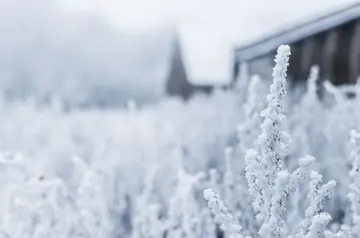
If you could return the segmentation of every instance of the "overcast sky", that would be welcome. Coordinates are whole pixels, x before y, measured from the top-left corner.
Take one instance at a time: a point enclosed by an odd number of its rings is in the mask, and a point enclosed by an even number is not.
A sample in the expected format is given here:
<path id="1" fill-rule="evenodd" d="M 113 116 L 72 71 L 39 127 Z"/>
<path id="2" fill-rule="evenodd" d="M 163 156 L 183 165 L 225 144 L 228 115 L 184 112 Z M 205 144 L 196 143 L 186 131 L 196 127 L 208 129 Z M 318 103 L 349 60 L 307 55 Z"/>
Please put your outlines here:
<path id="1" fill-rule="evenodd" d="M 174 22 L 179 22 L 180 19 L 186 15 L 191 16 L 195 4 L 203 0 L 193 0 L 192 7 L 189 1 L 167 0 L 131 0 L 127 1 L 121 0 L 117 1 L 113 0 L 81 0 L 75 1 L 71 0 L 67 0 L 66 4 L 70 9 L 74 9 L 88 11 L 98 14 L 107 19 L 121 28 L 130 31 L 137 30 L 171 24 Z"/>
<path id="2" fill-rule="evenodd" d="M 218 23 L 222 25 L 224 21 L 238 21 L 237 24 L 241 27 L 251 24 L 249 21 L 260 22 L 264 24 L 272 23 L 261 20 L 269 20 L 267 16 L 269 16 L 275 20 L 291 20 L 290 16 L 296 20 L 308 13 L 313 14 L 324 8 L 325 11 L 329 9 L 334 9 L 345 4 L 351 4 L 360 0 L 338 0 L 334 1 L 326 0 L 245 0 L 62 0 L 63 3 L 73 9 L 90 11 L 100 15 L 114 23 L 121 28 L 130 30 L 135 29 L 139 29 L 175 23 L 179 25 L 197 22 L 206 22 L 214 24 Z"/>
<path id="3" fill-rule="evenodd" d="M 66 0 L 70 9 L 86 10 L 99 15 L 107 19 L 118 27 L 125 31 L 142 31 L 143 29 L 173 24 L 178 27 L 185 47 L 186 61 L 190 80 L 206 81 L 230 80 L 229 76 L 231 69 L 231 54 L 234 46 L 245 44 L 270 33 L 274 33 L 280 29 L 302 21 L 306 21 L 319 15 L 336 10 L 360 0 L 77 0 Z"/>
<path id="4" fill-rule="evenodd" d="M 16 20 L 23 15 L 29 15 L 29 19 L 34 21 L 33 28 L 38 29 L 36 19 L 48 19 L 40 16 L 45 12 L 49 18 L 53 18 L 53 14 L 45 8 L 52 9 L 49 3 L 55 1 L 66 6 L 67 9 L 74 11 L 81 11 L 99 16 L 120 29 L 123 33 L 142 32 L 153 34 L 151 28 L 177 25 L 179 31 L 185 60 L 185 64 L 190 81 L 200 83 L 225 83 L 231 78 L 232 54 L 235 47 L 254 41 L 271 33 L 275 33 L 285 27 L 292 26 L 300 21 L 304 21 L 341 8 L 360 0 L 30 0 L 0 0 L 1 19 L 0 25 L 10 19 Z M 2 14 L 12 14 L 11 11 L 1 9 L 7 5 L 14 5 L 10 8 L 21 8 L 24 12 L 14 11 L 18 15 L 6 17 Z M 41 22 L 49 22 L 50 28 L 54 28 L 53 24 L 58 24 L 60 20 L 53 21 L 41 20 Z M 36 4 L 40 5 L 34 9 L 41 8 L 40 14 L 38 10 L 31 14 L 31 6 Z M 62 21 L 72 21 L 63 16 Z M 110 53 L 114 45 L 108 45 Z M 16 44 L 12 44 L 15 49 L 19 48 Z"/>

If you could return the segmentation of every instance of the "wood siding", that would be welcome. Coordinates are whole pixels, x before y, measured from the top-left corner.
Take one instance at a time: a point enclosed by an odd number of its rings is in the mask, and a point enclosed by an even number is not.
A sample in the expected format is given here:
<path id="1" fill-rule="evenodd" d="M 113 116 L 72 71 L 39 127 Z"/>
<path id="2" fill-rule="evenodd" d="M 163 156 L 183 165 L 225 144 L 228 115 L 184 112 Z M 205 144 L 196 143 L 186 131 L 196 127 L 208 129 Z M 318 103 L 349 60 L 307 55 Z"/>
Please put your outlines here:
<path id="1" fill-rule="evenodd" d="M 354 20 L 326 31 L 317 33 L 317 34 L 297 41 L 289 44 L 292 50 L 288 72 L 288 77 L 291 84 L 296 85 L 307 80 L 311 66 L 317 64 L 320 68 L 320 76 L 321 80 L 328 79 L 336 85 L 351 83 L 355 83 L 360 75 L 360 19 L 358 20 Z M 255 74 L 263 75 L 267 70 L 261 69 L 261 67 L 254 67 L 258 64 L 257 62 L 268 59 L 270 57 L 274 57 L 275 49 L 273 51 L 263 56 L 249 61 L 250 69 L 249 76 Z M 267 77 L 271 77 L 270 73 Z"/>
<path id="2" fill-rule="evenodd" d="M 177 37 L 173 45 L 173 49 L 170 60 L 170 65 L 166 81 L 165 91 L 168 96 L 172 96 L 179 97 L 185 100 L 190 99 L 194 94 L 199 93 L 203 93 L 208 94 L 212 92 L 214 88 L 212 85 L 194 85 L 189 82 L 186 70 L 184 63 L 182 54 L 181 45 Z"/>

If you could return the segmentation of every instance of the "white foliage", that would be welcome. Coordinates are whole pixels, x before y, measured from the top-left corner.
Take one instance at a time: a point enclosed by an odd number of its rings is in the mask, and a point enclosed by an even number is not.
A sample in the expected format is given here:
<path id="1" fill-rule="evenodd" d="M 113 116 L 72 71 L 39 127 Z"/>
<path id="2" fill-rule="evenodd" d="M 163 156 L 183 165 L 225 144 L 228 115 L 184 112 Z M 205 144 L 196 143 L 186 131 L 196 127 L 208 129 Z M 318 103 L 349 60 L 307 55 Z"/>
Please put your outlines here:
<path id="1" fill-rule="evenodd" d="M 223 195 L 222 195 L 224 202 L 227 206 L 232 212 L 236 220 L 240 222 L 244 228 L 243 232 L 245 235 L 249 235 L 255 233 L 257 229 L 256 221 L 251 206 L 252 197 L 250 197 L 247 191 L 248 189 L 246 183 L 244 179 L 241 175 L 234 172 L 234 162 L 237 158 L 233 148 L 225 148 L 225 166 L 222 185 L 223 189 Z"/>
<path id="2" fill-rule="evenodd" d="M 312 171 L 310 176 L 311 178 L 308 197 L 309 205 L 305 212 L 305 218 L 301 224 L 301 228 L 299 232 L 295 237 L 316 237 L 321 236 L 326 228 L 326 226 L 331 219 L 331 217 L 328 213 L 322 212 L 324 205 L 327 200 L 331 198 L 332 191 L 336 185 L 335 181 L 330 181 L 327 183 L 322 185 L 322 177 L 319 173 Z"/>
<path id="3" fill-rule="evenodd" d="M 136 202 L 136 211 L 134 216 L 132 238 L 153 238 L 160 237 L 164 234 L 165 230 L 165 226 L 164 222 L 160 218 L 160 212 L 161 206 L 153 200 L 154 189 L 154 185 L 155 181 L 154 179 L 157 170 L 157 166 L 153 167 L 155 168 L 150 169 L 148 174 L 145 179 L 144 184 L 144 188 L 142 193 L 139 197 Z"/>
<path id="4" fill-rule="evenodd" d="M 267 190 L 267 186 L 265 176 L 266 169 L 258 153 L 254 150 L 248 150 L 245 158 L 246 164 L 246 177 L 248 182 L 249 188 L 249 193 L 253 200 L 252 205 L 254 210 L 257 214 L 257 220 L 261 223 L 265 218 L 264 208 L 265 206 L 265 198 L 263 193 Z"/>
<path id="5" fill-rule="evenodd" d="M 197 174 L 196 176 L 192 176 L 186 173 L 182 170 L 179 170 L 178 177 L 178 182 L 175 193 L 171 200 L 170 200 L 166 225 L 169 237 L 180 238 L 186 237 L 189 238 L 196 238 L 201 234 L 200 227 L 200 210 L 197 205 L 193 199 L 192 192 L 194 185 L 204 176 L 201 174 Z"/>
<path id="6" fill-rule="evenodd" d="M 352 169 L 350 172 L 350 176 L 352 179 L 352 184 L 350 185 L 350 189 L 349 198 L 351 203 L 352 219 L 353 226 L 351 231 L 355 234 L 360 234 L 360 170 L 359 172 L 360 166 L 360 134 L 356 131 L 351 131 L 351 142 L 353 146 L 353 148 L 352 152 L 350 156 L 352 161 Z"/>
<path id="7" fill-rule="evenodd" d="M 105 182 L 103 172 L 99 170 L 88 167 L 85 162 L 78 158 L 76 162 L 80 164 L 84 170 L 79 186 L 77 189 L 75 202 L 78 215 L 78 225 L 76 228 L 76 234 L 82 236 L 80 235 L 85 235 L 87 237 L 107 237 L 111 234 L 112 230 L 112 226 L 109 211 L 107 206 L 108 204 L 104 201 L 103 196 L 105 192 L 104 189 Z"/>
<path id="8" fill-rule="evenodd" d="M 241 231 L 242 229 L 241 225 L 237 224 L 237 223 L 233 216 L 228 210 L 227 208 L 220 199 L 216 193 L 214 193 L 211 189 L 208 189 L 204 190 L 204 198 L 208 201 L 208 205 L 209 207 L 212 211 L 215 216 L 216 220 L 220 225 L 220 227 L 224 232 L 228 232 L 229 234 L 229 238 L 241 238 L 245 237 L 243 236 Z"/>
<path id="9" fill-rule="evenodd" d="M 258 218 L 258 222 L 262 224 L 259 233 L 260 237 L 270 237 L 279 238 L 286 237 L 289 233 L 286 222 L 287 203 L 290 196 L 300 184 L 301 181 L 307 178 L 309 166 L 314 163 L 315 159 L 309 156 L 300 160 L 299 168 L 291 174 L 284 169 L 283 160 L 290 138 L 286 132 L 281 130 L 285 119 L 283 112 L 284 108 L 284 104 L 283 100 L 285 93 L 286 72 L 290 54 L 290 49 L 286 46 L 280 46 L 277 55 L 275 59 L 276 65 L 273 72 L 274 81 L 270 88 L 270 93 L 268 96 L 268 107 L 261 113 L 264 118 L 264 122 L 261 127 L 262 133 L 258 139 L 260 154 L 253 150 L 249 150 L 245 159 L 246 163 L 246 175 L 249 185 L 249 192 L 252 196 L 254 200 L 253 206 Z M 330 197 L 330 190 L 336 185 L 333 181 L 321 186 L 322 178 L 317 172 L 311 172 L 310 195 L 309 193 L 310 206 L 306 211 L 305 227 L 305 231 L 296 237 L 308 236 L 318 232 L 321 234 L 325 228 L 326 222 L 330 216 L 326 213 L 320 214 L 325 199 Z"/>
<path id="10" fill-rule="evenodd" d="M 248 90 L 248 95 L 247 100 L 243 106 L 244 110 L 244 122 L 238 126 L 237 130 L 238 132 L 238 138 L 240 142 L 239 144 L 242 148 L 244 152 L 245 150 L 255 147 L 256 138 L 259 134 L 260 130 L 260 126 L 262 122 L 262 117 L 261 119 L 260 112 L 265 109 L 266 104 L 264 96 L 266 92 L 264 88 L 265 84 L 260 77 L 256 76 L 251 77 L 250 84 Z"/>
<path id="11" fill-rule="evenodd" d="M 33 100 L 9 103 L 0 100 L 0 146 L 18 153 L 0 152 L 0 237 L 19 238 L 41 237 L 62 238 L 98 237 L 109 238 L 117 237 L 160 238 L 219 238 L 218 225 L 223 224 L 224 232 L 219 235 L 239 237 L 250 235 L 255 238 L 284 237 L 321 237 L 332 238 L 357 237 L 359 218 L 358 158 L 359 150 L 356 140 L 349 160 L 347 148 L 349 130 L 357 127 L 360 116 L 359 85 L 348 86 L 347 91 L 355 92 L 358 98 L 350 99 L 345 96 L 344 90 L 329 84 L 325 87 L 336 97 L 334 104 L 326 105 L 316 96 L 317 67 L 313 68 L 309 77 L 307 91 L 298 103 L 291 101 L 285 111 L 286 84 L 285 80 L 289 54 L 288 46 L 280 46 L 273 74 L 274 80 L 266 101 L 264 87 L 267 83 L 255 77 L 250 81 L 248 92 L 217 92 L 210 96 L 198 96 L 185 103 L 175 99 L 169 99 L 147 107 L 142 107 L 129 100 L 126 109 L 116 110 L 64 111 L 64 105 L 54 98 L 49 109 L 39 105 Z M 205 193 L 216 216 L 207 209 L 203 196 L 203 188 L 212 188 Z M 238 98 L 248 94 L 245 102 Z M 289 151 L 290 139 L 287 129 L 293 140 Z M 333 181 L 322 183 L 334 179 L 339 183 L 336 187 Z M 334 202 L 325 204 L 332 196 Z M 154 165 L 159 165 L 158 170 L 153 170 Z M 334 220 L 330 222 L 330 213 Z"/>
<path id="12" fill-rule="evenodd" d="M 276 64 L 273 70 L 273 83 L 270 87 L 270 92 L 267 97 L 268 105 L 266 109 L 260 114 L 265 119 L 261 126 L 262 132 L 258 138 L 258 142 L 260 150 L 260 158 L 257 159 L 262 169 L 260 177 L 266 176 L 262 179 L 259 179 L 261 194 L 262 198 L 256 200 L 262 200 L 263 204 L 259 209 L 256 205 L 255 210 L 259 210 L 258 220 L 262 226 L 260 230 L 260 235 L 269 234 L 274 237 L 282 237 L 279 231 L 284 230 L 283 217 L 279 211 L 279 203 L 284 202 L 283 193 L 287 192 L 284 190 L 280 190 L 276 183 L 281 183 L 286 187 L 284 175 L 283 169 L 283 157 L 286 153 L 285 150 L 289 141 L 289 136 L 282 129 L 285 117 L 283 113 L 283 100 L 286 92 L 285 88 L 286 80 L 286 72 L 290 54 L 290 50 L 289 46 L 280 46 L 275 60 Z M 282 194 L 276 197 L 277 193 Z M 279 173 L 284 176 L 279 177 Z"/>
<path id="13" fill-rule="evenodd" d="M 289 123 L 291 128 L 292 138 L 293 143 L 291 149 L 291 153 L 297 156 L 302 156 L 305 154 L 310 154 L 317 157 L 322 155 L 317 151 L 321 150 L 316 150 L 313 148 L 320 148 L 323 146 L 325 138 L 324 137 L 322 128 L 322 123 L 325 116 L 326 116 L 324 107 L 318 96 L 318 91 L 317 83 L 319 79 L 319 66 L 312 66 L 309 77 L 307 81 L 307 90 L 300 100 L 298 104 L 292 106 L 292 113 L 300 115 L 302 116 L 289 117 Z M 289 166 L 293 165 L 289 161 Z"/>

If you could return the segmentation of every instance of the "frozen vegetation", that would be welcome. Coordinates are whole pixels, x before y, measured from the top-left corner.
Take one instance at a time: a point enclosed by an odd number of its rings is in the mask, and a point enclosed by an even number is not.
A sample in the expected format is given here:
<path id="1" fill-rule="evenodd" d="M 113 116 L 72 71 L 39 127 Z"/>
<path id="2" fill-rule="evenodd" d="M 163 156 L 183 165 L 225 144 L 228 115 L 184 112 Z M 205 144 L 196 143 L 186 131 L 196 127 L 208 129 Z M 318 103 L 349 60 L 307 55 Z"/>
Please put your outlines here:
<path id="1" fill-rule="evenodd" d="M 360 101 L 360 86 L 356 85 L 341 89 L 324 80 L 324 102 L 317 97 L 318 67 L 314 66 L 309 74 L 306 93 L 295 99 L 292 93 L 287 93 L 286 74 L 291 49 L 287 46 L 280 46 L 276 57 L 271 86 L 257 77 L 249 78 L 250 84 L 227 92 L 219 91 L 208 97 L 199 95 L 186 103 L 176 99 L 168 99 L 155 104 L 141 107 L 130 101 L 126 109 L 110 110 L 65 110 L 61 101 L 53 100 L 49 106 L 39 105 L 33 100 L 7 102 L 0 100 L 0 171 L 0 237 L 23 238 L 93 238 L 216 238 L 220 237 L 233 238 L 249 237 L 258 238 L 309 238 L 322 237 L 331 238 L 360 237 L 360 135 L 358 126 Z M 345 96 L 344 90 L 352 92 L 355 96 L 350 98 Z"/>

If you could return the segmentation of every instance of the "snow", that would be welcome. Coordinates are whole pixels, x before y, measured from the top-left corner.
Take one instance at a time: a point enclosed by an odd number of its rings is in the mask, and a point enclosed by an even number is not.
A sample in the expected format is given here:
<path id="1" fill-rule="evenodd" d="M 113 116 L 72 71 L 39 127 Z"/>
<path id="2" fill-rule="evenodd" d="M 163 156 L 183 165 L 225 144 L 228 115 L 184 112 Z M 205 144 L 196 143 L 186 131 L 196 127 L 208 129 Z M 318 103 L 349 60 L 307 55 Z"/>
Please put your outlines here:
<path id="1" fill-rule="evenodd" d="M 139 0 L 129 3 L 121 1 L 107 0 L 106 5 L 97 0 L 65 1 L 73 11 L 64 11 L 57 6 L 60 0 L 36 0 L 32 5 L 23 0 L 6 1 L 0 0 L 0 32 L 3 36 L 0 40 L 0 64 L 1 87 L 12 94 L 18 94 L 13 89 L 23 92 L 33 87 L 38 94 L 47 95 L 55 92 L 61 96 L 74 101 L 85 101 L 90 97 L 96 95 L 101 99 L 105 95 L 124 101 L 131 97 L 139 101 L 150 101 L 164 97 L 166 71 L 169 63 L 169 48 L 173 25 L 177 27 L 181 40 L 185 64 L 190 81 L 194 84 L 228 84 L 231 77 L 233 54 L 234 48 L 248 43 L 313 16 L 320 12 L 329 12 L 360 0 L 344 0 L 334 1 L 318 0 L 312 3 L 308 0 L 291 2 L 291 8 L 286 0 L 274 0 L 270 4 L 264 0 L 242 1 L 229 0 L 219 1 L 194 0 L 190 2 L 174 0 L 167 2 L 160 0 L 149 1 Z M 147 9 L 139 9 L 140 5 Z"/>
<path id="2" fill-rule="evenodd" d="M 10 102 L 0 98 L 0 237 L 25 238 L 36 237 L 73 238 L 77 237 L 100 238 L 136 238 L 136 234 L 145 237 L 217 237 L 217 222 L 210 213 L 201 194 L 205 189 L 205 195 L 220 221 L 224 222 L 225 234 L 232 238 L 239 237 L 240 224 L 244 234 L 262 238 L 277 234 L 291 233 L 300 230 L 305 232 L 295 237 L 315 237 L 321 234 L 328 222 L 341 226 L 343 236 L 330 234 L 326 237 L 354 237 L 360 225 L 357 212 L 360 208 L 354 193 L 358 188 L 350 187 L 359 182 L 354 174 L 359 166 L 360 142 L 348 149 L 349 132 L 358 128 L 360 117 L 360 85 L 350 85 L 347 90 L 355 92 L 355 98 L 346 98 L 343 91 L 328 83 L 323 94 L 324 101 L 335 95 L 333 105 L 323 105 L 315 95 L 316 89 L 310 90 L 297 101 L 293 94 L 284 95 L 285 73 L 279 66 L 274 68 L 275 81 L 266 100 L 269 89 L 264 81 L 255 79 L 256 89 L 240 87 L 233 91 L 217 91 L 209 96 L 197 96 L 185 103 L 177 98 L 165 99 L 156 104 L 144 106 L 131 102 L 127 108 L 82 110 L 78 109 L 66 110 L 61 102 L 56 100 L 47 105 L 41 105 L 30 98 Z M 0 85 L 11 83 L 20 90 L 28 86 L 36 86 L 45 93 L 55 90 L 73 95 L 102 86 L 113 89 L 116 83 L 121 83 L 127 93 L 136 91 L 142 93 L 139 88 L 152 92 L 155 81 L 149 69 L 157 69 L 161 50 L 167 41 L 165 35 L 116 33 L 96 17 L 84 20 L 55 11 L 49 0 L 13 0 L 0 6 Z M 258 235 L 259 226 L 252 208 L 252 194 L 272 205 L 272 210 L 264 209 L 265 224 L 272 234 L 264 236 Z M 274 160 L 274 166 L 261 166 L 266 158 L 278 159 L 273 155 L 279 155 L 287 161 Z M 290 141 L 282 129 L 288 130 L 293 142 L 283 156 L 283 145 Z M 220 41 L 223 35 L 210 35 L 210 28 L 204 30 L 209 40 Z M 244 149 L 251 144 L 257 153 L 250 152 L 244 162 Z M 264 114 L 268 117 L 261 128 L 261 113 L 268 101 L 269 105 Z M 255 145 L 261 132 L 266 140 L 260 147 Z M 286 67 L 288 60 L 279 56 L 275 61 Z M 280 169 L 277 179 L 267 173 Z M 305 153 L 318 158 L 307 157 L 297 162 Z M 73 85 L 66 85 L 75 81 L 77 75 L 81 80 Z M 254 204 L 256 209 L 262 205 L 257 199 Z M 285 46 L 284 56 L 288 57 L 289 49 Z M 284 128 L 279 128 L 277 122 L 283 122 Z M 90 93 L 90 99 L 98 96 Z M 285 213 L 285 201 L 289 204 Z M 282 163 L 284 167 L 276 168 Z"/>
<path id="3" fill-rule="evenodd" d="M 269 88 L 247 91 L 253 100 L 246 102 L 248 108 L 253 108 L 253 113 L 247 113 L 243 108 L 247 89 L 239 88 L 235 91 L 220 91 L 208 97 L 198 96 L 185 103 L 176 99 L 169 99 L 145 107 L 132 105 L 126 109 L 105 110 L 101 109 L 64 111 L 60 102 L 43 107 L 31 100 L 14 102 L 0 101 L 0 236 L 17 238 L 44 237 L 134 238 L 147 232 L 152 237 L 188 237 L 216 237 L 216 221 L 210 213 L 201 194 L 204 190 L 217 219 L 224 223 L 226 237 L 238 237 L 239 224 L 243 227 L 243 235 L 264 238 L 258 232 L 262 222 L 258 223 L 252 210 L 253 194 L 258 197 L 254 204 L 256 209 L 265 204 L 272 203 L 271 217 L 267 216 L 270 210 L 265 209 L 266 227 L 279 234 L 298 232 L 306 234 L 322 233 L 331 216 L 334 223 L 349 224 L 351 230 L 359 225 L 356 212 L 350 211 L 360 207 L 353 197 L 350 205 L 347 195 L 350 184 L 358 183 L 353 173 L 357 165 L 350 172 L 349 162 L 356 163 L 351 155 L 359 156 L 360 147 L 348 150 L 349 132 L 358 127 L 360 102 L 359 85 L 350 85 L 351 89 L 357 93 L 355 98 L 347 99 L 334 85 L 331 92 L 324 92 L 324 100 L 333 94 L 344 97 L 330 106 L 322 105 L 316 97 L 310 97 L 314 90 L 305 94 L 299 103 L 291 97 L 283 97 L 284 79 L 276 79 L 278 93 L 273 85 L 269 102 L 277 120 L 284 120 L 284 129 L 288 130 L 293 140 L 286 155 L 286 160 L 277 179 L 269 181 L 268 171 L 274 171 L 274 167 L 263 166 L 263 160 L 283 151 L 277 138 L 282 137 L 276 123 L 262 127 L 270 151 L 256 146 L 262 120 L 256 120 L 263 108 L 253 105 L 265 105 Z M 248 152 L 244 166 L 244 148 L 250 143 L 258 153 Z M 316 156 L 317 160 L 308 156 L 298 162 L 298 158 L 304 157 L 304 152 Z M 276 76 L 283 77 L 283 71 L 275 67 Z M 356 224 L 348 223 L 347 218 L 356 218 Z M 280 230 L 273 226 L 279 223 L 285 228 Z M 235 128 L 245 128 L 239 135 Z M 261 203 L 270 192 L 269 199 Z M 328 179 L 336 179 L 338 186 L 333 182 Z M 313 181 L 308 186 L 311 173 Z M 285 213 L 285 201 L 289 204 Z M 259 80 L 258 85 L 267 83 Z M 307 200 L 308 191 L 310 186 L 310 196 Z M 314 174 L 311 170 L 322 171 Z M 327 201 L 332 193 L 334 198 Z"/>
<path id="4" fill-rule="evenodd" d="M 136 32 L 162 25 L 176 25 L 180 34 L 184 52 L 185 65 L 191 82 L 195 84 L 227 84 L 231 79 L 233 52 L 234 48 L 245 45 L 265 36 L 275 33 L 280 30 L 322 14 L 338 10 L 349 5 L 360 2 L 359 0 L 338 0 L 334 1 L 324 0 L 274 0 L 270 1 L 266 0 L 156 0 L 149 1 L 145 0 L 128 1 L 105 0 L 105 5 L 103 0 L 85 0 L 75 3 L 68 0 L 70 8 L 92 11 L 96 12 L 123 30 L 129 32 Z"/>
<path id="5" fill-rule="evenodd" d="M 190 20 L 179 25 L 184 47 L 186 64 L 192 82 L 198 84 L 226 84 L 231 80 L 232 60 L 232 55 L 234 48 L 243 46 L 269 35 L 309 19 L 313 17 L 335 11 L 355 3 L 360 3 L 360 0 L 341 0 L 337 1 L 319 0 L 313 1 L 309 0 L 297 1 L 279 0 L 267 1 L 261 0 L 243 1 L 228 0 L 226 1 L 206 3 L 199 11 L 199 18 Z"/>

